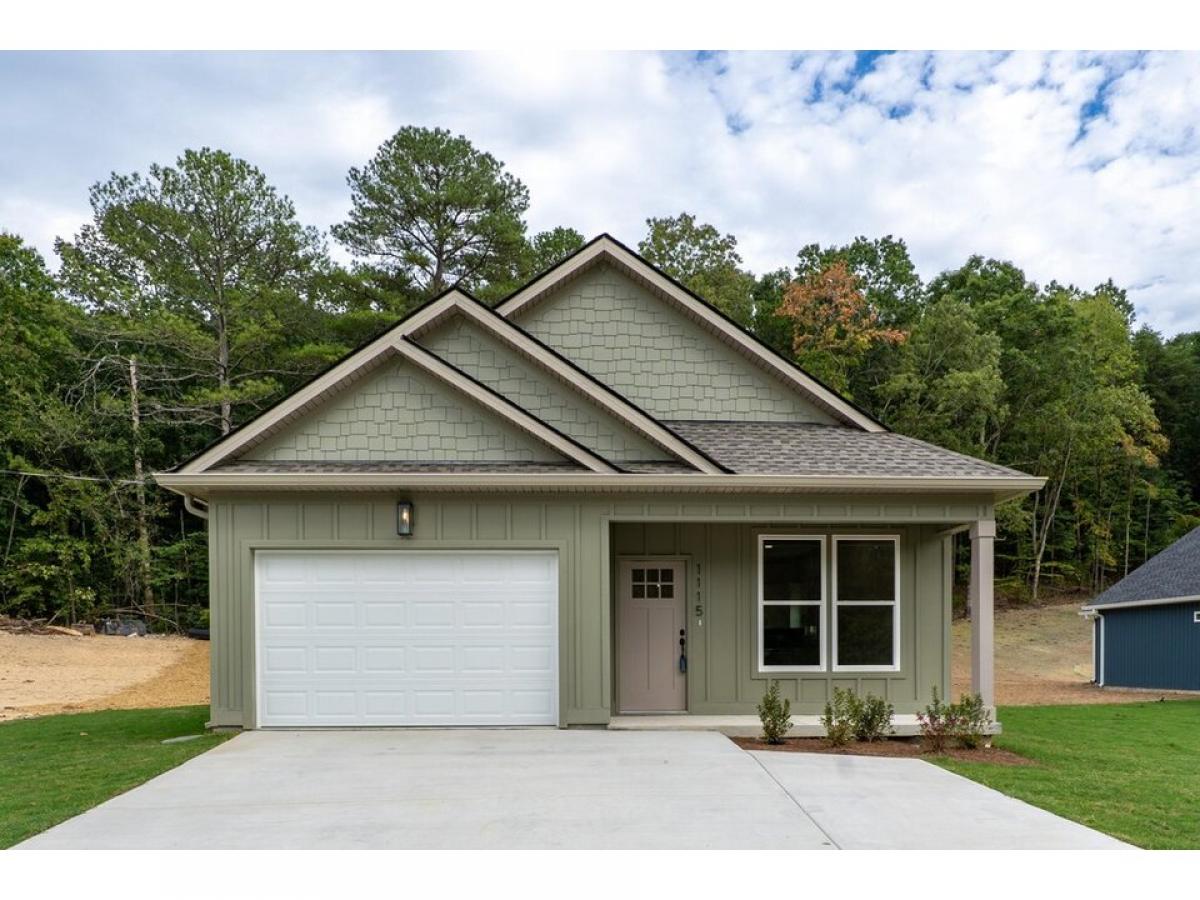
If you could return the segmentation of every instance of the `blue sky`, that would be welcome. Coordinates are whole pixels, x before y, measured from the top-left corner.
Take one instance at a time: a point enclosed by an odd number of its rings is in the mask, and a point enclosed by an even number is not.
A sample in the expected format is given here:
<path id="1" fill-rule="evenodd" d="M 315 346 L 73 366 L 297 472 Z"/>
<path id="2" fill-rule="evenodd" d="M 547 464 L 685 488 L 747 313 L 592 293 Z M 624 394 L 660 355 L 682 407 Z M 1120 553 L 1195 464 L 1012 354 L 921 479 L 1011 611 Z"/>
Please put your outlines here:
<path id="1" fill-rule="evenodd" d="M 1141 320 L 1167 333 L 1200 328 L 1200 60 L 1200 54 L 978 53 L 525 53 L 513 54 L 0 54 L 0 227 L 23 235 L 51 257 L 53 239 L 74 233 L 88 215 L 87 189 L 112 171 L 126 172 L 173 159 L 188 146 L 221 146 L 256 163 L 295 202 L 304 221 L 324 229 L 343 218 L 347 205 L 346 170 L 367 160 L 381 141 L 403 124 L 440 125 L 462 133 L 503 160 L 531 189 L 530 227 L 573 226 L 588 235 L 607 230 L 633 244 L 642 236 L 644 218 L 687 210 L 737 236 L 747 264 L 757 271 L 789 265 L 802 245 L 890 233 L 904 238 L 926 278 L 977 253 L 1013 260 L 1035 278 L 1092 286 L 1110 277 L 1129 290 Z"/>

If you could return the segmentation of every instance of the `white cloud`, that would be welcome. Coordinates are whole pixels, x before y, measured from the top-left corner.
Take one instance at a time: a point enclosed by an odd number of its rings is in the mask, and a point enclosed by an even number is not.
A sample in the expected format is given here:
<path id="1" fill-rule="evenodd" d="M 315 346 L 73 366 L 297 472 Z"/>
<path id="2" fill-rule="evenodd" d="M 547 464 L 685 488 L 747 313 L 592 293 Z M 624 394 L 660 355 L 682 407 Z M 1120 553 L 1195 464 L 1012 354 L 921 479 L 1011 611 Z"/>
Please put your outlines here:
<path id="1" fill-rule="evenodd" d="M 168 160 L 189 144 L 224 146 L 256 162 L 295 201 L 306 220 L 325 228 L 341 218 L 346 208 L 345 171 L 365 161 L 379 142 L 402 124 L 444 125 L 501 158 L 531 188 L 533 229 L 568 223 L 589 234 L 604 230 L 636 243 L 646 217 L 689 210 L 738 236 L 747 264 L 760 271 L 791 263 L 799 246 L 890 233 L 904 238 L 927 278 L 976 252 L 1014 260 L 1034 278 L 1091 286 L 1110 277 L 1128 288 L 1143 320 L 1169 332 L 1200 327 L 1200 221 L 1191 210 L 1200 182 L 1200 54 L 909 53 L 880 56 L 866 66 L 853 54 L 735 54 L 699 59 L 691 55 L 543 53 L 520 54 L 307 56 L 29 56 L 0 58 L 0 84 L 24 86 L 0 89 L 0 118 L 14 134 L 0 162 L 0 225 L 23 232 L 43 248 L 86 212 L 86 186 L 113 171 Z"/>

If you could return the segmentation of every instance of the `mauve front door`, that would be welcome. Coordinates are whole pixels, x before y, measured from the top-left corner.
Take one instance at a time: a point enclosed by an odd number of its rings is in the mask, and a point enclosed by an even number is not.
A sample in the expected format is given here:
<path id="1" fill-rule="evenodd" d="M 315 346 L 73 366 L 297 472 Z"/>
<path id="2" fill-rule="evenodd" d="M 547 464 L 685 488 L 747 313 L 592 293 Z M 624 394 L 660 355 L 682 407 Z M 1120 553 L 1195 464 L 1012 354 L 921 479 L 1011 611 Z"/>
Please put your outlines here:
<path id="1" fill-rule="evenodd" d="M 622 560 L 619 566 L 619 586 L 617 617 L 619 709 L 624 713 L 682 712 L 687 710 L 686 677 L 686 614 L 685 567 L 682 561 L 644 560 Z"/>

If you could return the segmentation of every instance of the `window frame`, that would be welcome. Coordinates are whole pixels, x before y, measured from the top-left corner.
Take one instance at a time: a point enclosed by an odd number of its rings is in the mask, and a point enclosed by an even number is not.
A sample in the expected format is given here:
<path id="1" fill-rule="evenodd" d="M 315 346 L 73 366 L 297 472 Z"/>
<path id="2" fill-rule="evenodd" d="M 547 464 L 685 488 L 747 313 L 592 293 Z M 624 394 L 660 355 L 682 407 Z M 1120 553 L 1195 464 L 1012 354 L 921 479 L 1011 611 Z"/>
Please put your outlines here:
<path id="1" fill-rule="evenodd" d="M 830 585 L 829 603 L 830 607 L 832 672 L 899 672 L 901 668 L 901 579 L 900 534 L 835 534 L 831 536 Z M 845 541 L 891 541 L 894 549 L 894 592 L 892 601 L 840 601 L 837 592 L 837 553 L 839 543 Z M 838 607 L 843 606 L 893 606 L 892 624 L 893 650 L 891 665 L 840 664 L 838 660 Z"/>
<path id="2" fill-rule="evenodd" d="M 786 673 L 826 672 L 828 659 L 828 619 L 826 608 L 829 602 L 829 575 L 828 536 L 824 534 L 758 534 L 757 539 L 757 644 L 758 650 L 757 661 L 759 674 Z M 764 597 L 765 561 L 766 542 L 809 541 L 817 542 L 820 550 L 821 571 L 820 576 L 820 599 L 816 602 L 766 601 Z M 766 665 L 764 661 L 765 655 L 765 618 L 764 609 L 768 606 L 815 606 L 818 610 L 819 628 L 819 661 L 817 665 L 795 666 Z"/>

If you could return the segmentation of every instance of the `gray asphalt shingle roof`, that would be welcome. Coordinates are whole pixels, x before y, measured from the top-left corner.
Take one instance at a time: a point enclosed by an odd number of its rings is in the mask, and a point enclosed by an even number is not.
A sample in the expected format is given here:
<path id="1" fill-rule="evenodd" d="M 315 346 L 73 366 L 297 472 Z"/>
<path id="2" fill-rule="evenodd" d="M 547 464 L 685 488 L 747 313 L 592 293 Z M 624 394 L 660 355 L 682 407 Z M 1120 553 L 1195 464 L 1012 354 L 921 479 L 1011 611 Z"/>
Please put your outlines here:
<path id="1" fill-rule="evenodd" d="M 663 425 L 735 474 L 805 475 L 887 477 L 1024 477 L 1023 473 L 891 432 L 867 432 L 848 427 L 791 422 L 665 421 Z M 488 461 L 471 462 L 381 461 L 259 461 L 239 459 L 219 465 L 213 470 L 228 473 L 283 472 L 310 473 L 482 473 L 543 474 L 587 471 L 575 463 Z M 613 464 L 631 474 L 687 474 L 697 472 L 691 465 L 674 460 L 634 462 L 618 461 Z"/>
<path id="2" fill-rule="evenodd" d="M 791 422 L 668 421 L 663 424 L 723 465 L 739 474 L 834 475 L 959 477 L 1024 477 L 1024 473 L 938 447 L 916 439 L 889 432 L 867 432 L 847 427 Z"/>
<path id="3" fill-rule="evenodd" d="M 1200 596 L 1200 528 L 1196 528 L 1149 560 L 1094 599 L 1088 606 L 1102 606 L 1114 604 Z"/>

